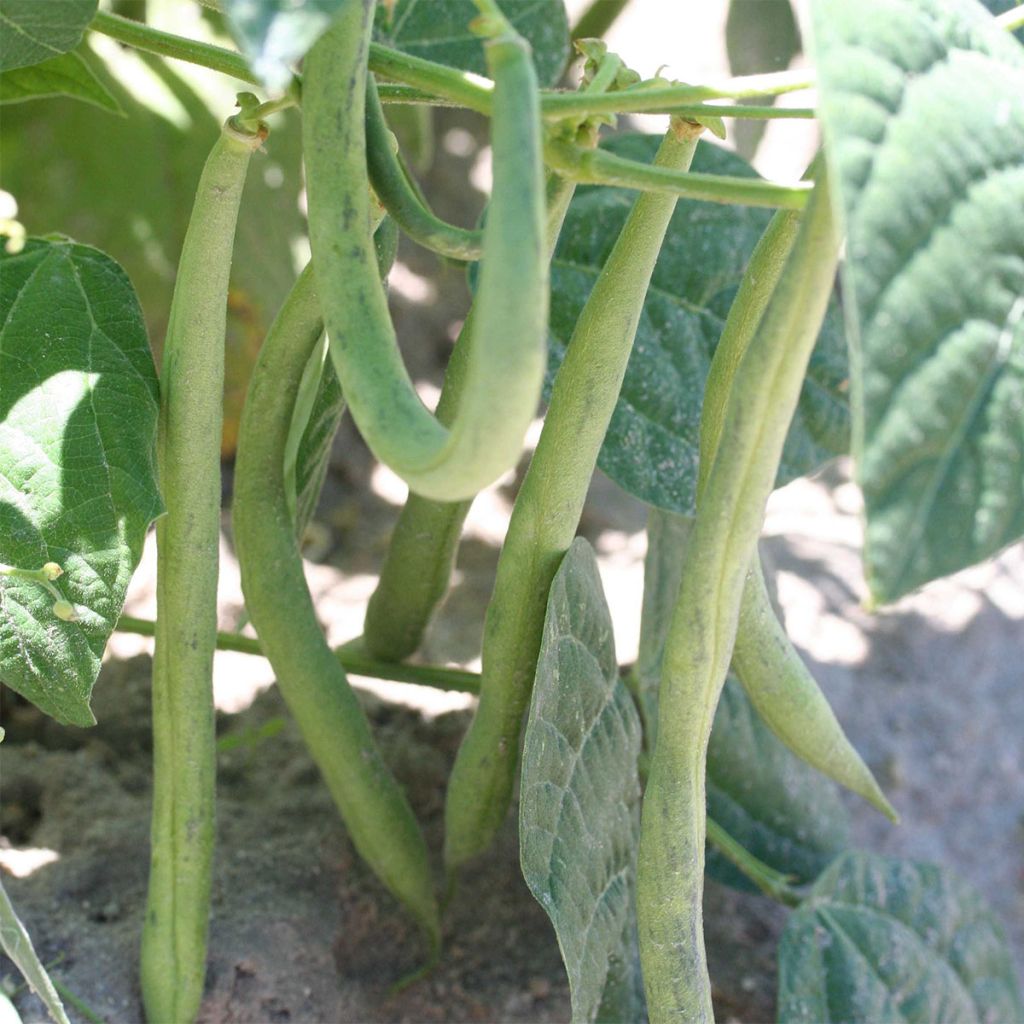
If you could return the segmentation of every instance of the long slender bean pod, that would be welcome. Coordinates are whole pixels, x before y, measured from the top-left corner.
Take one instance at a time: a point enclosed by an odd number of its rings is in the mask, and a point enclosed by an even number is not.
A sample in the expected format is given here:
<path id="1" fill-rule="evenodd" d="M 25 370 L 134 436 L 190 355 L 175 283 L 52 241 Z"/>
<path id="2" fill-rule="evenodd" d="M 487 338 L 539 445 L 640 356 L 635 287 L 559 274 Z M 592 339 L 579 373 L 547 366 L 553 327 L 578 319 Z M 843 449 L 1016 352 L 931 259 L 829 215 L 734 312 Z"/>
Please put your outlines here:
<path id="1" fill-rule="evenodd" d="M 354 419 L 371 450 L 418 493 L 447 501 L 471 497 L 517 462 L 527 428 L 537 409 L 544 372 L 547 323 L 547 265 L 544 259 L 544 182 L 542 170 L 538 87 L 527 45 L 501 17 L 482 19 L 495 34 L 485 41 L 488 63 L 495 80 L 492 123 L 494 189 L 484 233 L 484 249 L 475 315 L 479 343 L 473 346 L 459 413 L 448 429 L 421 404 L 401 359 L 365 225 L 367 220 L 365 121 L 366 66 L 374 3 L 369 0 L 352 0 L 306 58 L 303 98 L 304 130 L 311 245 L 334 362 Z"/>
<path id="2" fill-rule="evenodd" d="M 760 559 L 754 554 L 743 593 L 738 630 L 733 655 L 733 666 L 749 698 L 767 725 L 790 749 L 809 764 L 861 796 L 895 821 L 896 815 L 870 771 L 844 733 L 826 699 L 775 615 L 766 589 Z M 789 212 L 777 213 L 752 255 L 749 267 L 728 318 L 708 376 L 701 421 L 698 504 L 720 439 L 728 395 L 737 369 L 765 311 L 799 227 L 799 216 Z"/>
<path id="3" fill-rule="evenodd" d="M 237 215 L 250 157 L 265 136 L 265 129 L 249 131 L 234 118 L 226 124 L 204 167 L 181 255 L 164 348 L 158 453 L 159 475 L 167 512 L 158 522 L 157 618 L 152 685 L 154 776 L 150 878 L 141 952 L 141 987 L 149 1021 L 189 1021 L 197 1014 L 203 990 L 213 848 L 215 767 L 212 665 L 216 642 L 218 561 L 221 493 L 220 456 L 227 293 Z"/>
<path id="4" fill-rule="evenodd" d="M 380 660 L 400 661 L 418 649 L 428 624 L 448 590 L 462 529 L 473 499 L 460 502 L 437 501 L 410 493 L 396 524 L 381 571 L 379 582 L 368 604 L 363 636 L 366 651 Z M 450 357 L 436 414 L 440 422 L 448 425 L 457 413 L 466 378 L 470 352 L 476 328 L 472 307 Z M 547 239 L 549 260 L 576 184 L 557 175 L 549 175 L 547 187 Z"/>
<path id="5" fill-rule="evenodd" d="M 556 570 L 575 534 L 590 480 L 619 393 L 648 286 L 675 204 L 675 198 L 656 193 L 639 196 L 581 313 L 555 381 L 542 434 L 517 499 L 499 561 L 496 583 L 485 621 L 480 705 L 458 753 L 446 799 L 445 859 L 449 872 L 486 848 L 507 813 L 513 787 L 523 713 L 529 701 L 540 646 L 548 591 Z M 689 122 L 674 122 L 655 160 L 661 166 L 684 168 L 690 164 L 701 128 Z"/>
<path id="6" fill-rule="evenodd" d="M 288 297 L 268 335 L 255 368 L 242 416 L 236 469 L 233 521 L 244 598 L 264 651 L 274 669 L 280 690 L 340 811 L 356 850 L 423 927 L 434 950 L 439 944 L 438 915 L 426 848 L 412 811 L 377 749 L 368 724 L 340 663 L 325 641 L 307 586 L 286 496 L 283 463 L 294 403 L 304 370 L 320 335 L 320 309 L 314 275 L 308 266 Z"/>
<path id="7" fill-rule="evenodd" d="M 736 632 L 743 586 L 807 365 L 826 310 L 837 263 L 839 242 L 825 172 L 822 168 L 791 253 L 761 323 L 737 371 L 729 395 L 722 434 L 697 514 L 687 551 L 679 596 L 665 647 L 659 705 L 658 738 L 644 799 L 638 873 L 638 913 L 642 963 L 651 1023 L 713 1020 L 703 941 L 702 901 L 706 826 L 706 752 L 715 710 L 727 672 Z"/>
<path id="8" fill-rule="evenodd" d="M 397 153 L 393 150 L 391 138 L 374 79 L 369 75 L 366 87 L 366 141 L 368 169 L 371 183 L 379 199 L 404 232 L 416 242 L 445 256 L 465 261 L 478 260 L 482 253 L 482 231 L 456 227 L 442 220 L 423 204 L 410 184 Z"/>

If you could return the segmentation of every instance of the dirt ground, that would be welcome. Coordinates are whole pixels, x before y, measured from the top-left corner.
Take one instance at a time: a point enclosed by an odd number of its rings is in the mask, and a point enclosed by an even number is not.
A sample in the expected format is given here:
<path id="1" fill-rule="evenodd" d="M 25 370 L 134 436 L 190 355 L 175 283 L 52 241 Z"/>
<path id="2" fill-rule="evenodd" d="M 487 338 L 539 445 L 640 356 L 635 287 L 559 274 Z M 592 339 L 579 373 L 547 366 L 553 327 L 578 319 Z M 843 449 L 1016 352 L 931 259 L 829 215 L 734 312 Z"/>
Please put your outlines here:
<path id="1" fill-rule="evenodd" d="M 355 856 L 331 802 L 259 658 L 220 653 L 216 669 L 219 737 L 219 831 L 204 1024 L 427 1021 L 540 1022 L 569 1020 L 568 988 L 551 927 L 520 876 L 512 817 L 493 851 L 467 871 L 445 918 L 446 957 L 432 975 L 397 992 L 391 987 L 417 965 L 420 949 L 402 913 Z M 1024 955 L 1024 552 L 1019 545 L 994 562 L 932 586 L 875 616 L 863 612 L 858 494 L 841 462 L 814 481 L 796 482 L 772 498 L 765 531 L 787 627 L 824 687 L 850 735 L 886 788 L 904 821 L 897 829 L 852 797 L 848 802 L 858 845 L 945 864 L 976 884 L 1002 918 L 1020 963 Z M 0 860 L 6 885 L 54 978 L 108 1024 L 141 1021 L 136 962 L 148 861 L 150 764 L 148 640 L 117 634 L 95 691 L 96 728 L 62 729 L 5 695 Z M 308 578 L 332 644 L 354 637 L 404 491 L 390 474 L 374 466 L 347 422 L 341 430 L 309 554 Z M 445 780 L 468 715 L 466 698 L 396 685 L 367 688 L 365 698 L 386 755 L 405 787 L 439 858 Z M 711 885 L 705 902 L 708 949 L 719 1021 L 763 1022 L 774 1018 L 775 948 L 786 912 L 767 900 Z M 424 660 L 475 667 L 483 615 L 515 482 L 510 477 L 480 497 L 470 516 L 452 592 L 424 647 Z M 391 281 L 393 303 L 408 362 L 427 399 L 436 396 L 445 357 L 466 299 L 460 273 L 409 247 Z M 580 529 L 595 544 L 613 615 L 620 663 L 636 656 L 644 548 L 645 509 L 599 475 Z M 441 159 L 425 186 L 442 216 L 470 223 L 483 197 L 463 184 L 487 178 L 475 124 L 446 114 L 438 134 Z M 237 628 L 243 609 L 227 524 L 222 552 L 221 628 Z M 153 560 L 150 546 L 129 597 L 129 614 L 153 615 Z M 27 1024 L 47 1019 L 37 999 L 20 990 L 14 1000 Z M 775 148 L 776 166 L 801 163 L 806 146 Z M 654 73 L 628 52 L 628 22 L 619 46 L 642 71 Z M 69 1006 L 74 1022 L 89 1020 L 86 1011 Z M 0 957 L 0 981 L 15 975 Z"/>

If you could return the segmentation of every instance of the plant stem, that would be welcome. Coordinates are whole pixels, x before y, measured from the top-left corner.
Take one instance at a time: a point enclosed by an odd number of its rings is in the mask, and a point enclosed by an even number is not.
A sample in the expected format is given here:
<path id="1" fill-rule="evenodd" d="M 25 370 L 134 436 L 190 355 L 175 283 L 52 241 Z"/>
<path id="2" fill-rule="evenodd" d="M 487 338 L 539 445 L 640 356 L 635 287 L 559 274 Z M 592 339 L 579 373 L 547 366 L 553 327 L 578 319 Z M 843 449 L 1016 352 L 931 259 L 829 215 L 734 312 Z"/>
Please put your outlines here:
<path id="1" fill-rule="evenodd" d="M 628 4 L 630 0 L 591 0 L 590 4 L 582 14 L 571 32 L 571 39 L 602 38 L 611 27 Z"/>
<path id="2" fill-rule="evenodd" d="M 356 675 L 424 686 L 455 692 L 475 693 L 479 692 L 479 674 L 467 671 L 439 666 L 399 664 L 381 661 L 368 656 L 362 651 L 361 638 L 335 649 L 334 654 L 345 670 Z M 258 639 L 234 633 L 218 632 L 216 636 L 216 649 L 266 657 Z M 121 615 L 115 628 L 120 632 L 153 637 L 156 623 L 152 620 Z"/>
<path id="3" fill-rule="evenodd" d="M 1024 27 L 1024 5 L 1020 5 L 1005 12 L 1000 15 L 995 19 L 997 24 L 1002 28 L 1008 31 L 1014 31 L 1019 28 Z"/>
<path id="4" fill-rule="evenodd" d="M 129 46 L 158 55 L 184 61 L 217 71 L 253 85 L 259 85 L 260 81 L 252 72 L 245 57 L 241 54 L 221 47 L 169 33 L 118 15 L 99 11 L 90 23 L 89 28 Z"/>
<path id="5" fill-rule="evenodd" d="M 546 161 L 555 169 L 578 182 L 616 186 L 713 202 L 800 209 L 806 204 L 811 187 L 810 183 L 802 182 L 793 186 L 785 186 L 755 178 L 730 177 L 680 171 L 673 168 L 650 165 L 621 157 L 604 150 L 584 150 L 570 143 L 552 139 L 545 148 Z"/>
<path id="6" fill-rule="evenodd" d="M 651 193 L 638 197 L 578 320 L 563 363 L 556 376 L 542 433 L 517 499 L 499 561 L 494 591 L 486 613 L 480 705 L 458 754 L 449 784 L 446 805 L 445 863 L 450 872 L 488 846 L 507 813 L 513 787 L 523 713 L 530 698 L 543 630 L 548 591 L 559 564 L 574 538 L 590 480 L 618 396 L 653 269 L 676 204 L 674 197 Z M 655 158 L 659 166 L 685 169 L 692 159 L 702 127 L 686 122 L 674 123 Z"/>
<path id="7" fill-rule="evenodd" d="M 451 102 L 486 115 L 490 115 L 493 102 L 494 83 L 486 77 L 469 72 L 459 71 L 450 67 L 397 51 L 376 43 L 371 43 L 369 51 L 369 66 L 374 73 L 426 91 Z"/>
<path id="8" fill-rule="evenodd" d="M 790 877 L 762 862 L 729 834 L 725 829 L 709 816 L 707 820 L 707 841 L 713 846 L 756 885 L 764 894 L 788 906 L 797 906 L 801 901 L 800 893 L 788 882 Z"/>
<path id="9" fill-rule="evenodd" d="M 167 514 L 158 521 L 157 618 L 152 682 L 154 775 L 150 879 L 141 953 L 141 983 L 147 1018 L 152 1021 L 190 1021 L 198 1010 L 203 990 L 214 834 L 215 763 L 212 664 L 215 645 L 221 486 L 220 454 L 227 291 L 237 214 L 251 154 L 265 136 L 265 129 L 250 135 L 241 133 L 228 121 L 204 166 L 181 255 L 164 348 L 158 452 L 159 473 Z"/>
<path id="10" fill-rule="evenodd" d="M 730 662 L 745 578 L 762 524 L 765 504 L 773 486 L 782 448 L 831 292 L 840 247 L 826 175 L 822 168 L 793 249 L 768 308 L 741 363 L 730 391 L 721 438 L 686 552 L 679 595 L 666 642 L 659 699 L 658 737 L 644 799 L 638 866 L 638 914 L 641 954 L 651 1024 L 679 1021 L 710 1022 L 713 1018 L 703 942 L 702 901 L 706 828 L 706 754 L 714 714 Z"/>

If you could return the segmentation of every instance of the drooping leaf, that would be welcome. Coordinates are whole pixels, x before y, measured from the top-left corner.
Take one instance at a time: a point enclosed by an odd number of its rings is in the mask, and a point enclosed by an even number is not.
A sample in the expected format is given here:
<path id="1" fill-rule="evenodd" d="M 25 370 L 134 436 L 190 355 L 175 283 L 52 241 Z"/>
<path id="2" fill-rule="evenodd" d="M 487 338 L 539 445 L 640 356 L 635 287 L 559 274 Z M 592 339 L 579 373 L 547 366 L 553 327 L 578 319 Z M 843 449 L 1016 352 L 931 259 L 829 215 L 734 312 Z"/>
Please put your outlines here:
<path id="1" fill-rule="evenodd" d="M 836 175 L 848 236 L 845 287 L 849 334 L 859 353 L 853 381 L 857 475 L 866 503 L 865 565 L 870 589 L 877 602 L 891 601 L 926 582 L 985 559 L 1024 534 L 1024 49 L 973 0 L 869 0 L 867 4 L 847 5 L 817 1 L 813 6 L 823 121 L 829 157 Z"/>
<path id="2" fill-rule="evenodd" d="M 37 956 L 27 930 L 17 914 L 1 882 L 0 884 L 0 947 L 15 965 L 32 990 L 38 995 L 57 1024 L 70 1024 L 60 998 L 45 968 Z M 9 1003 L 9 1012 L 0 1002 L 0 1024 L 16 1022 L 20 1024 L 21 1018 Z"/>
<path id="3" fill-rule="evenodd" d="M 416 56 L 480 74 L 486 74 L 487 70 L 482 40 L 469 29 L 469 23 L 480 13 L 473 0 L 397 0 L 391 12 L 383 3 L 378 8 L 376 24 L 377 37 L 382 43 Z M 499 0 L 499 6 L 516 29 L 531 45 L 535 65 L 541 85 L 554 86 L 561 77 L 569 54 L 569 32 L 564 0 Z"/>
<path id="4" fill-rule="evenodd" d="M 74 605 L 78 621 L 63 621 L 54 614 L 54 597 L 40 583 L 0 575 L 0 679 L 59 721 L 79 725 L 94 724 L 88 702 L 104 648 L 122 607 L 126 589 L 140 558 L 146 528 L 163 511 L 155 480 L 155 442 L 158 402 L 157 378 L 138 301 L 125 273 L 111 258 L 94 249 L 66 241 L 31 240 L 20 254 L 0 258 L 0 563 L 31 571 L 55 561 L 65 572 L 54 584 L 64 599 Z"/>
<path id="5" fill-rule="evenodd" d="M 693 515 L 698 456 L 699 420 L 707 371 L 734 294 L 750 255 L 770 217 L 764 210 L 680 200 L 671 221 L 646 300 L 623 385 L 598 462 L 600 468 L 628 492 L 653 505 L 685 515 Z M 636 193 L 605 187 L 580 188 L 569 210 L 552 265 L 551 348 L 548 385 L 560 364 L 578 316 L 628 214 Z M 832 457 L 848 450 L 848 412 L 845 393 L 846 353 L 837 315 L 830 314 L 815 352 L 782 459 L 777 483 L 781 484 L 812 471 Z M 748 164 L 722 148 L 700 143 L 692 166 L 695 171 L 744 176 L 755 174 Z M 659 141 L 656 136 L 628 135 L 615 137 L 608 146 L 620 155 L 651 162 Z"/>
<path id="6" fill-rule="evenodd" d="M 550 590 L 543 640 L 525 738 L 520 802 L 520 859 L 529 888 L 552 920 L 569 976 L 573 1022 L 605 1020 L 628 1023 L 642 1019 L 643 1010 L 635 952 L 635 862 L 639 831 L 640 793 L 637 765 L 641 742 L 640 721 L 628 692 L 619 680 L 611 622 L 592 548 L 578 537 L 565 557 Z"/>
<path id="7" fill-rule="evenodd" d="M 762 722 L 737 681 L 731 676 L 724 688 L 715 717 L 707 758 L 707 813 L 760 861 L 802 882 L 812 880 L 848 844 L 848 821 L 836 786 L 790 752 Z M 664 645 L 679 590 L 683 558 L 692 520 L 653 508 L 649 512 L 640 646 L 632 683 L 645 718 L 645 743 L 649 755 L 656 740 L 657 696 Z M 753 886 L 730 862 L 709 845 L 707 852 L 707 871 L 713 878 L 738 888 L 751 890 Z"/>
<path id="8" fill-rule="evenodd" d="M 61 95 L 82 100 L 115 114 L 124 115 L 121 107 L 92 71 L 86 61 L 76 52 L 72 51 L 35 65 L 0 72 L 0 103 L 13 103 L 27 100 Z"/>
<path id="9" fill-rule="evenodd" d="M 782 1024 L 897 1021 L 918 1024 L 1018 1021 L 1024 1016 L 1011 959 L 998 922 L 977 893 L 946 870 L 936 866 L 851 851 L 839 858 L 815 884 L 808 898 L 788 920 L 779 951 L 779 1019 Z"/>
<path id="10" fill-rule="evenodd" d="M 790 0 L 731 0 L 726 23 L 725 39 L 730 70 L 735 76 L 786 70 L 794 56 L 800 53 L 802 45 L 799 29 Z M 747 159 L 753 159 L 766 127 L 766 121 L 754 119 L 737 119 L 733 129 L 735 148 L 740 155 Z M 772 104 L 775 97 L 760 97 L 757 102 Z"/>
<path id="11" fill-rule="evenodd" d="M 306 53 L 327 28 L 346 0 L 224 0 L 223 7 L 229 25 L 240 49 L 249 57 L 252 70 L 270 90 L 280 91 L 287 87 L 292 78 L 294 66 Z"/>
<path id="12" fill-rule="evenodd" d="M 80 42 L 83 32 L 96 13 L 97 0 L 0 0 L 0 72 L 41 63 L 71 50 Z"/>

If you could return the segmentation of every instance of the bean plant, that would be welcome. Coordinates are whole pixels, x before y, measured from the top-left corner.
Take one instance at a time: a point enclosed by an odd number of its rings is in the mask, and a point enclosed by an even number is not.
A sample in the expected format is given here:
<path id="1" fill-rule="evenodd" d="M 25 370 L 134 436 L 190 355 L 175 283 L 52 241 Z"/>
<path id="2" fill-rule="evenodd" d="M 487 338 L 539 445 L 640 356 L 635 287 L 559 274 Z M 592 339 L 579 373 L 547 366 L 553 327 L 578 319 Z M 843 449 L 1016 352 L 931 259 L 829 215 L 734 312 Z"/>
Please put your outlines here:
<path id="1" fill-rule="evenodd" d="M 566 964 L 574 1021 L 700 1022 L 714 1019 L 701 920 L 705 876 L 766 893 L 791 908 L 779 952 L 779 1021 L 1019 1020 L 1024 1013 L 998 923 L 973 890 L 940 867 L 849 850 L 833 779 L 895 821 L 896 812 L 846 734 L 777 617 L 756 545 L 772 489 L 849 452 L 864 499 L 864 569 L 873 608 L 995 554 L 1024 536 L 1024 54 L 1018 36 L 1024 9 L 973 0 L 813 0 L 802 45 L 787 2 L 731 4 L 728 48 L 740 77 L 697 85 L 633 72 L 600 38 L 625 3 L 595 2 L 571 34 L 561 0 L 203 0 L 235 45 L 179 36 L 82 1 L 0 0 L 0 102 L 67 95 L 116 114 L 124 104 L 99 74 L 89 40 L 104 37 L 166 69 L 165 59 L 211 68 L 242 89 L 220 128 L 197 139 L 209 150 L 182 240 L 157 375 L 137 291 L 112 256 L 5 210 L 0 300 L 0 679 L 67 727 L 94 725 L 89 697 L 112 630 L 154 635 L 152 856 L 138 972 L 147 1020 L 185 1023 L 197 1016 L 204 985 L 215 819 L 213 660 L 219 647 L 264 655 L 359 855 L 421 928 L 424 972 L 440 959 L 445 901 L 470 861 L 488 854 L 517 794 L 522 874 L 551 920 Z M 248 209 L 239 206 L 252 167 L 275 150 L 275 125 L 300 119 L 309 255 L 262 339 L 237 432 L 232 524 L 247 612 L 258 641 L 216 632 L 227 314 Z M 301 544 L 323 484 L 332 439 L 347 412 L 372 454 L 410 487 L 358 640 L 331 650 L 304 577 Z M 443 851 L 429 850 L 410 802 L 382 756 L 347 672 L 475 692 L 479 699 L 448 780 Z M 518 489 L 485 618 L 480 674 L 411 663 L 449 586 L 463 523 L 474 497 L 518 464 L 536 416 L 544 422 Z M 424 406 L 402 361 L 386 286 L 399 234 L 467 270 L 473 295 L 434 411 Z M 593 550 L 576 532 L 597 466 L 650 509 L 640 656 L 621 669 Z M 438 106 L 466 107 L 487 119 L 494 183 L 480 225 L 453 226 L 431 210 L 396 140 Z M 720 139 L 747 152 L 769 118 L 818 119 L 822 147 L 799 181 L 768 182 Z M 153 522 L 158 549 L 156 622 L 123 617 L 125 594 Z M 59 1020 L 64 1012 L 4 895 L 1 938 Z M 782 65 L 804 44 L 811 70 L 766 70 L 742 47 L 747 39 L 775 40 Z M 662 114 L 663 136 L 623 132 L 622 117 Z M 813 89 L 805 106 L 776 106 L 779 93 Z"/>

